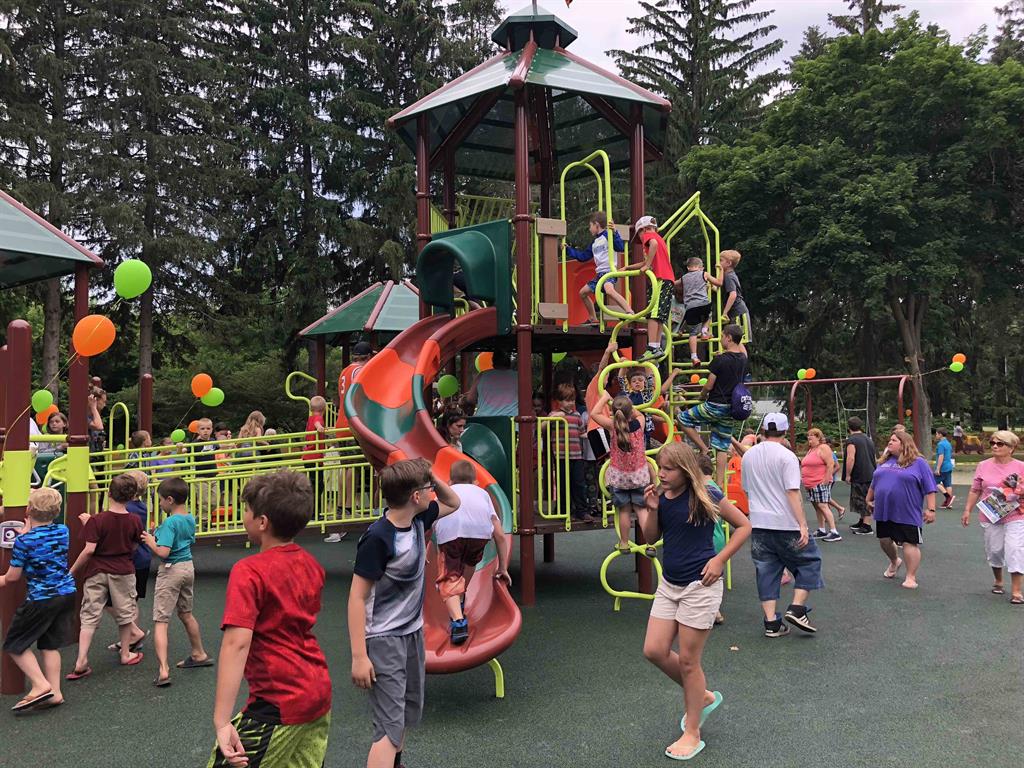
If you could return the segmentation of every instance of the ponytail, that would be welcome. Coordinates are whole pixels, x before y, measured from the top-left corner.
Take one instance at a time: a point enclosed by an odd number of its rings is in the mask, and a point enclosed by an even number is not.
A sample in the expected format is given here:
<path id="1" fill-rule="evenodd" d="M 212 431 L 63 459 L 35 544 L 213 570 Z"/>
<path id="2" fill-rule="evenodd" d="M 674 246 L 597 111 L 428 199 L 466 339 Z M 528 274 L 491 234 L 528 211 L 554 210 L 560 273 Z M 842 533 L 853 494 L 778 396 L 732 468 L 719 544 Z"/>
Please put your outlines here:
<path id="1" fill-rule="evenodd" d="M 628 397 L 621 395 L 615 398 L 612 403 L 614 435 L 616 443 L 619 449 L 624 452 L 629 452 L 631 445 L 629 427 L 630 418 L 633 416 L 633 407 L 631 402 Z"/>

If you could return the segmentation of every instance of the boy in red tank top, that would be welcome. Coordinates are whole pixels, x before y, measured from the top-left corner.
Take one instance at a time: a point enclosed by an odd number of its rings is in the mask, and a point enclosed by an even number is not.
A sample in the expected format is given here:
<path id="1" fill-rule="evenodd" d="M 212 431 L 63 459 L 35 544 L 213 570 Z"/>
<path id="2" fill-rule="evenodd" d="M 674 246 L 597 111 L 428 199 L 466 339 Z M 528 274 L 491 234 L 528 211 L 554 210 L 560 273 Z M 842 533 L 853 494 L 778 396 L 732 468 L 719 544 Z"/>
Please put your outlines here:
<path id="1" fill-rule="evenodd" d="M 632 270 L 637 269 L 653 271 L 656 280 L 660 287 L 659 300 L 648 322 L 648 342 L 647 351 L 639 360 L 655 359 L 664 356 L 665 352 L 662 342 L 663 328 L 670 318 L 672 296 L 675 279 L 666 242 L 657 232 L 657 224 L 654 216 L 641 216 L 634 225 L 636 236 L 642 242 L 644 260 L 630 265 L 625 269 Z"/>

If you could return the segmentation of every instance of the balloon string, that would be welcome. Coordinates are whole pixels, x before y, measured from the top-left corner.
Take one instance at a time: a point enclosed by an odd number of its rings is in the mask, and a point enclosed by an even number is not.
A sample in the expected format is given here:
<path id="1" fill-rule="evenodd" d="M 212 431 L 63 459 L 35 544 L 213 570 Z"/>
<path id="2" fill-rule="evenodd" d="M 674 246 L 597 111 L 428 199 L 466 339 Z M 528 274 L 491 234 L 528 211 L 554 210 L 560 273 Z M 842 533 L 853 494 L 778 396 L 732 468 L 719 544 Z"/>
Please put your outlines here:
<path id="1" fill-rule="evenodd" d="M 180 427 L 191 411 L 200 400 L 196 398 L 193 402 L 182 417 L 178 420 L 180 421 L 174 426 L 176 428 Z"/>

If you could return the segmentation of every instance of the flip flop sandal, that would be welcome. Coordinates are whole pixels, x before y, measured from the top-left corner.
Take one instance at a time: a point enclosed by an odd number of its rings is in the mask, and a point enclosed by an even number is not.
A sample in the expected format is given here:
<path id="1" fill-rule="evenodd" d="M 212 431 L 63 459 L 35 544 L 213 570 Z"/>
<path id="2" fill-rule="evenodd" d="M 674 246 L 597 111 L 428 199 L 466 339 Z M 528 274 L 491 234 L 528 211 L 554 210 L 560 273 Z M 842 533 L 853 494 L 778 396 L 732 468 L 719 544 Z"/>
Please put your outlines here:
<path id="1" fill-rule="evenodd" d="M 145 631 L 142 637 L 130 644 L 129 649 L 132 653 L 139 651 L 142 646 L 149 635 L 149 631 Z M 121 648 L 121 644 L 119 640 L 107 646 L 107 650 L 120 653 Z"/>
<path id="2" fill-rule="evenodd" d="M 1024 605 L 1024 597 L 1020 596 L 1015 596 L 1009 601 L 1011 605 Z"/>
<path id="3" fill-rule="evenodd" d="M 30 699 L 26 698 L 22 699 L 11 708 L 11 712 L 22 712 L 31 709 L 37 705 L 42 703 L 54 697 L 54 692 L 51 690 Z"/>
<path id="4" fill-rule="evenodd" d="M 991 590 L 991 594 L 998 595 L 1005 595 L 1005 589 L 1001 586 L 996 586 L 994 585 Z"/>
<path id="5" fill-rule="evenodd" d="M 188 669 L 213 666 L 215 662 L 213 658 L 209 656 L 205 659 L 197 661 L 190 656 L 177 663 L 177 668 Z"/>
<path id="6" fill-rule="evenodd" d="M 50 709 L 58 707 L 66 703 L 64 699 L 56 701 L 51 699 L 43 702 L 33 707 L 33 711 L 37 711 Z"/>
<path id="7" fill-rule="evenodd" d="M 135 656 L 128 661 L 122 661 L 121 664 L 123 666 L 131 666 L 138 665 L 143 659 L 145 655 L 141 652 L 137 652 Z"/>
<path id="8" fill-rule="evenodd" d="M 630 554 L 631 550 L 631 546 L 622 547 L 617 545 L 616 550 L 621 554 L 626 555 Z"/>
<path id="9" fill-rule="evenodd" d="M 692 751 L 685 755 L 681 755 L 673 754 L 667 747 L 664 754 L 671 759 L 678 761 L 686 761 L 690 760 L 696 756 L 705 748 L 706 744 L 702 739 Z"/>
<path id="10" fill-rule="evenodd" d="M 71 681 L 78 680 L 87 677 L 92 674 L 91 667 L 87 667 L 83 670 L 76 669 L 66 675 L 64 679 Z"/>
<path id="11" fill-rule="evenodd" d="M 713 691 L 714 701 L 703 708 L 700 720 L 700 727 L 702 728 L 710 714 L 716 710 L 723 703 L 723 695 L 718 691 Z M 686 715 L 684 714 L 680 721 L 680 730 L 685 732 Z"/>
<path id="12" fill-rule="evenodd" d="M 166 687 L 171 685 L 172 681 L 170 676 L 163 678 L 158 677 L 154 679 L 152 684 L 156 687 Z"/>

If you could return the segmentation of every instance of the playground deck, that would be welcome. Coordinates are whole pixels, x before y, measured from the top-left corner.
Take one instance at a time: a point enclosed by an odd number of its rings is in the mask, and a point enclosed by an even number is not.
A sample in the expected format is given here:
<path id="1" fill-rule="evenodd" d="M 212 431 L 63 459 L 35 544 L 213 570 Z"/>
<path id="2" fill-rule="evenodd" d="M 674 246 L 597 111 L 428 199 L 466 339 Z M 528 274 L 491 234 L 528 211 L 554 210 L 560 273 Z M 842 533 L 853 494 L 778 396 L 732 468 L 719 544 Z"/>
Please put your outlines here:
<path id="1" fill-rule="evenodd" d="M 874 538 L 848 536 L 841 544 L 823 545 L 828 589 L 812 600 L 820 634 L 771 640 L 762 638 L 749 554 L 745 549 L 734 563 L 734 588 L 722 606 L 728 622 L 713 631 L 704 660 L 710 686 L 724 692 L 725 704 L 703 729 L 708 746 L 698 764 L 742 768 L 766 765 L 855 767 L 980 765 L 1003 768 L 1019 765 L 1021 693 L 1020 611 L 989 592 L 978 529 L 961 530 L 958 505 L 927 529 L 921 591 L 912 594 L 879 577 L 884 564 Z M 508 695 L 495 701 L 490 670 L 484 667 L 455 675 L 428 678 L 425 724 L 409 738 L 406 762 L 409 766 L 556 768 L 668 765 L 660 751 L 677 736 L 681 694 L 640 655 L 649 604 L 628 600 L 618 614 L 598 585 L 598 569 L 614 534 L 598 531 L 558 539 L 558 561 L 538 566 L 538 606 L 524 609 L 524 629 L 517 643 L 502 656 Z M 176 671 L 170 689 L 151 688 L 156 662 L 148 656 L 140 667 L 121 670 L 102 647 L 113 639 L 113 628 L 105 623 L 97 636 L 93 678 L 67 685 L 68 704 L 61 710 L 18 718 L 2 713 L 3 754 L 13 764 L 64 766 L 203 765 L 212 744 L 211 718 L 215 670 Z M 329 571 L 318 635 L 331 665 L 335 699 L 327 765 L 336 768 L 362 767 L 371 732 L 364 694 L 351 687 L 344 612 L 355 548 L 353 537 L 333 546 L 308 536 L 304 542 Z M 244 552 L 239 545 L 197 550 L 197 612 L 212 654 L 219 645 L 218 623 L 228 568 Z M 181 627 L 171 626 L 172 656 L 185 654 Z M 622 559 L 618 581 L 630 583 Z M 144 616 L 152 609 L 151 597 L 141 603 Z"/>

